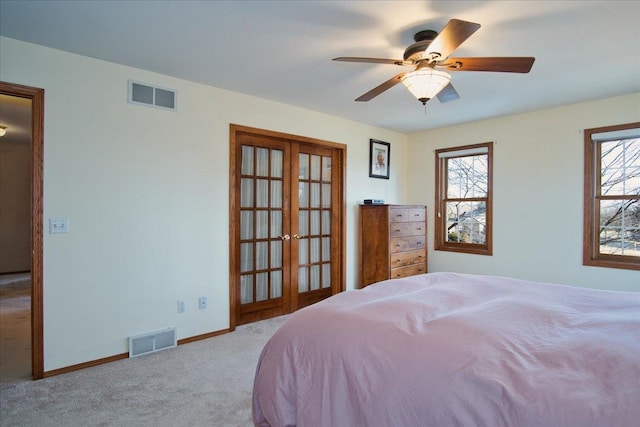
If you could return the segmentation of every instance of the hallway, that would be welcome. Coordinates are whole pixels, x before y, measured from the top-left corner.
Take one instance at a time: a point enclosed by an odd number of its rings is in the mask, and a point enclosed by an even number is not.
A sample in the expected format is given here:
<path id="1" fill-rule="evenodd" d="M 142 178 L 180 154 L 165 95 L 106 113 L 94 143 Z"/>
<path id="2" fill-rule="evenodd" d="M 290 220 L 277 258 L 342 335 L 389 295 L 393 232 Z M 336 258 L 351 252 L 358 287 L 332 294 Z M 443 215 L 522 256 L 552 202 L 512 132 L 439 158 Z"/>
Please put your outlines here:
<path id="1" fill-rule="evenodd" d="M 31 295 L 30 273 L 21 273 L 19 274 L 8 274 L 0 275 L 0 382 L 12 382 L 18 380 L 22 381 L 31 379 L 31 318 L 30 313 Z"/>

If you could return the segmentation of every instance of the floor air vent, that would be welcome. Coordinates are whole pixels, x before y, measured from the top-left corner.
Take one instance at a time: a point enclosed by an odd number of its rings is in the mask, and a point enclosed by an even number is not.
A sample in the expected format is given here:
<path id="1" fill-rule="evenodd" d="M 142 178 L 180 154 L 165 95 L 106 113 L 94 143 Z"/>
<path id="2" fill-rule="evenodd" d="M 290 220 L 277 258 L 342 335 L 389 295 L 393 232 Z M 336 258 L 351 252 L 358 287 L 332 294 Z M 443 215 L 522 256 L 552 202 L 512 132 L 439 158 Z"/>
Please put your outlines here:
<path id="1" fill-rule="evenodd" d="M 152 106 L 176 111 L 176 91 L 169 89 L 157 87 L 147 84 L 129 80 L 128 83 L 128 102 L 135 104 Z"/>
<path id="2" fill-rule="evenodd" d="M 177 337 L 176 328 L 170 328 L 162 330 L 129 337 L 129 357 L 134 357 L 159 351 L 177 346 Z"/>

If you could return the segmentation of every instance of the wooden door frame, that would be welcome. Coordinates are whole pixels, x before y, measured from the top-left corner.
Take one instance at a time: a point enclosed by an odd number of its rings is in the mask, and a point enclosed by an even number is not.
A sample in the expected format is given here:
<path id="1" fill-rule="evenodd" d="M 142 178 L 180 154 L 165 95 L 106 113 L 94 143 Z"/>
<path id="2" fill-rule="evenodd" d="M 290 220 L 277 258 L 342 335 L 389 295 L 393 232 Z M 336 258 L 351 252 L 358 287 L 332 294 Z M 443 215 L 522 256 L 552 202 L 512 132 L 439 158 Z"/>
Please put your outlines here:
<path id="1" fill-rule="evenodd" d="M 338 157 L 336 164 L 331 165 L 339 169 L 341 194 L 339 198 L 341 218 L 338 237 L 340 255 L 336 261 L 336 266 L 339 270 L 340 283 L 338 285 L 338 293 L 346 290 L 346 155 L 347 148 L 345 144 L 337 143 L 313 138 L 244 126 L 230 123 L 229 134 L 230 143 L 229 184 L 229 273 L 230 331 L 235 330 L 236 324 L 236 286 L 239 279 L 239 273 L 236 267 L 240 261 L 236 259 L 234 236 L 237 232 L 234 216 L 237 209 L 236 198 L 232 196 L 236 190 L 236 138 L 239 133 L 252 134 L 257 136 L 274 138 L 333 149 L 337 151 Z"/>
<path id="2" fill-rule="evenodd" d="M 32 360 L 32 378 L 35 380 L 44 378 L 43 325 L 43 158 L 44 126 L 44 89 L 4 82 L 0 81 L 0 94 L 30 99 L 32 103 L 31 112 L 32 125 L 31 158 L 31 289 L 31 338 Z"/>

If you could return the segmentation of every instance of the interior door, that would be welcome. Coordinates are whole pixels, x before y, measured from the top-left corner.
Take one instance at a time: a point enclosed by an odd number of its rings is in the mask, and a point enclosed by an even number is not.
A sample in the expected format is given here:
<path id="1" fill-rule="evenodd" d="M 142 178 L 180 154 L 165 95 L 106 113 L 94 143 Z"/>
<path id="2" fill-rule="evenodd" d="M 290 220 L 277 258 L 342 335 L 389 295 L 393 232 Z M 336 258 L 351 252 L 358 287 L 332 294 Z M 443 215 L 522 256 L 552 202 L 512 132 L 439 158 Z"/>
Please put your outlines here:
<path id="1" fill-rule="evenodd" d="M 334 246 L 337 242 L 339 212 L 331 202 L 338 197 L 333 194 L 337 187 L 334 183 L 339 181 L 338 176 L 334 177 L 337 171 L 333 168 L 333 149 L 303 144 L 294 144 L 292 169 L 296 172 L 293 177 L 292 188 L 299 190 L 291 198 L 292 203 L 291 212 L 295 219 L 292 225 L 292 246 L 291 250 L 293 283 L 297 283 L 297 287 L 292 294 L 293 311 L 326 298 L 334 293 L 332 285 L 339 281 L 338 271 L 334 268 L 333 255 L 339 251 Z"/>
<path id="2" fill-rule="evenodd" d="M 342 150 L 340 145 L 330 143 L 327 147 L 320 141 L 231 125 L 231 186 L 230 282 L 231 330 L 237 325 L 289 313 L 325 298 L 344 289 L 343 232 L 342 218 L 344 209 L 342 177 Z"/>
<path id="3" fill-rule="evenodd" d="M 290 254 L 288 249 L 290 240 L 289 227 L 284 225 L 290 223 L 290 211 L 288 191 L 284 190 L 290 187 L 290 146 L 285 141 L 246 134 L 241 134 L 238 138 L 239 150 L 237 151 L 236 164 L 240 166 L 237 180 L 240 184 L 236 195 L 239 217 L 239 226 L 235 237 L 237 257 L 236 273 L 239 273 L 239 282 L 234 291 L 236 295 L 236 317 L 239 324 L 288 313 L 290 309 L 290 293 L 283 287 L 290 282 L 290 270 L 284 267 L 289 263 Z"/>
<path id="4" fill-rule="evenodd" d="M 43 191 L 44 133 L 44 89 L 0 81 L 0 94 L 14 97 L 27 98 L 31 100 L 31 211 L 31 356 L 32 376 L 34 380 L 44 378 L 43 311 Z"/>

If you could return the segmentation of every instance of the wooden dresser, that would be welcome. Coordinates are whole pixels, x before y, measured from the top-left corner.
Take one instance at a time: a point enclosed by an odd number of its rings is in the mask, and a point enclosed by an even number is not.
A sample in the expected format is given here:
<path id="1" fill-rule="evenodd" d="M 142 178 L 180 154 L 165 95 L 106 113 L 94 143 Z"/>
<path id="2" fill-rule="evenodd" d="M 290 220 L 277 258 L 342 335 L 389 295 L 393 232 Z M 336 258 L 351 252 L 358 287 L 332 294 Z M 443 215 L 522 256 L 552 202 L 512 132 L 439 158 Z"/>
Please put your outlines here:
<path id="1" fill-rule="evenodd" d="M 380 281 L 395 278 L 410 276 L 427 272 L 427 249 L 426 206 L 412 205 L 360 205 L 359 223 L 360 227 L 360 269 L 361 287 Z"/>

